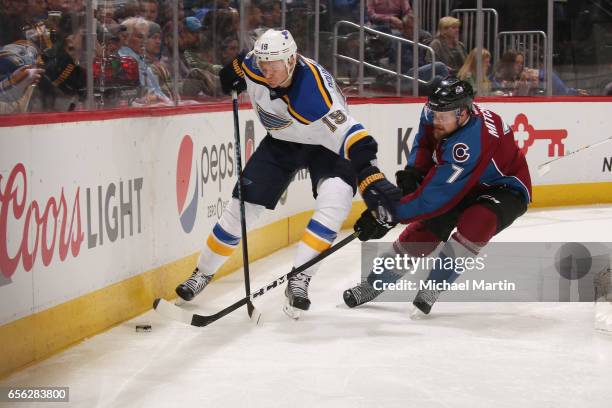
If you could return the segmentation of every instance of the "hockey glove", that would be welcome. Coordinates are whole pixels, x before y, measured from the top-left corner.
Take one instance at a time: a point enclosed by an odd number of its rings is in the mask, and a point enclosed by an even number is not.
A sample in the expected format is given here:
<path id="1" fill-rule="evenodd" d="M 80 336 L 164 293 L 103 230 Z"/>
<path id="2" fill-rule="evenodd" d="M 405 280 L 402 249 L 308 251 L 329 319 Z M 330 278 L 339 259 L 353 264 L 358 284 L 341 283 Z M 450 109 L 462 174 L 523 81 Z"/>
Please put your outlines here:
<path id="1" fill-rule="evenodd" d="M 386 179 L 383 173 L 375 166 L 369 166 L 359 172 L 358 179 L 359 190 L 369 210 L 374 212 L 376 218 L 385 222 L 395 222 L 395 209 L 402 195 L 400 190 Z"/>
<path id="2" fill-rule="evenodd" d="M 354 225 L 354 230 L 359 233 L 358 239 L 362 241 L 367 241 L 371 239 L 379 239 L 385 236 L 387 232 L 393 228 L 397 224 L 393 223 L 389 223 L 375 218 L 370 210 L 366 209 L 361 215 Z"/>
<path id="3" fill-rule="evenodd" d="M 403 195 L 410 194 L 418 189 L 419 185 L 422 180 L 422 177 L 419 171 L 413 167 L 407 166 L 404 170 L 400 170 L 395 173 L 397 186 L 401 189 Z"/>
<path id="4" fill-rule="evenodd" d="M 245 57 L 245 54 L 241 53 L 234 59 L 219 71 L 219 77 L 223 93 L 230 94 L 232 90 L 235 90 L 238 94 L 246 89 L 246 83 L 244 77 L 244 73 L 241 67 L 243 61 Z"/>

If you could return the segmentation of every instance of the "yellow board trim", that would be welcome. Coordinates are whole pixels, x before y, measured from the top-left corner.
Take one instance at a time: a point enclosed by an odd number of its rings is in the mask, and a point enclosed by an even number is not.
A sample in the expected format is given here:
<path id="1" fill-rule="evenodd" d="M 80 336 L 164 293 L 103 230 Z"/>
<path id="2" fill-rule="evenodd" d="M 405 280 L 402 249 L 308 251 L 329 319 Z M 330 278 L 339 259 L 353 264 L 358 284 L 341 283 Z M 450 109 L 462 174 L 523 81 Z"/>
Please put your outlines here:
<path id="1" fill-rule="evenodd" d="M 307 245 L 316 251 L 322 252 L 331 246 L 331 244 L 318 238 L 308 231 L 305 231 L 302 237 L 302 241 Z"/>
<path id="2" fill-rule="evenodd" d="M 61 351 L 75 343 L 109 329 L 151 309 L 153 300 L 158 297 L 175 298 L 174 288 L 191 274 L 199 257 L 196 253 L 59 305 L 9 323 L 0 327 L 0 343 L 3 347 L 0 363 L 0 378 Z M 249 233 L 249 260 L 254 261 L 300 240 L 314 211 L 310 210 L 272 223 Z M 533 190 L 534 202 L 530 207 L 612 204 L 612 183 L 596 183 L 536 186 Z M 242 246 L 238 246 L 233 254 L 215 276 L 225 276 L 242 266 Z M 363 201 L 356 201 L 342 227 L 350 229 L 365 207 Z"/>
<path id="3" fill-rule="evenodd" d="M 533 186 L 533 203 L 529 206 L 532 208 L 561 206 L 567 206 L 601 204 L 612 203 L 612 182 L 601 182 L 597 183 L 565 184 Z"/>
<path id="4" fill-rule="evenodd" d="M 235 247 L 228 246 L 220 242 L 216 239 L 211 232 L 207 240 L 207 246 L 215 253 L 222 256 L 229 256 L 234 252 Z"/>

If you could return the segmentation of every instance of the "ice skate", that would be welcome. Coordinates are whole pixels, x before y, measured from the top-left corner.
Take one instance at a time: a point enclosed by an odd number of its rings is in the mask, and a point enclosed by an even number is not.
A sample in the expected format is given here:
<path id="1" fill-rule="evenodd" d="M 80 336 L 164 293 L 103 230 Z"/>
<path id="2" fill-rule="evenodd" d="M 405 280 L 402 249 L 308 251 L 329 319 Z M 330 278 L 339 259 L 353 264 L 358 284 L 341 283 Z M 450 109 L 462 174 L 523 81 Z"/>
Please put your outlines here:
<path id="1" fill-rule="evenodd" d="M 352 288 L 345 290 L 343 294 L 343 299 L 345 303 L 349 308 L 353 308 L 364 304 L 374 299 L 378 296 L 384 291 L 380 290 L 377 290 L 366 281 L 363 281 L 362 283 Z"/>
<path id="2" fill-rule="evenodd" d="M 178 285 L 175 290 L 178 296 L 183 300 L 188 301 L 192 300 L 195 296 L 202 292 L 212 279 L 214 275 L 206 275 L 200 271 L 197 267 L 192 274 L 192 276 L 184 282 Z"/>
<path id="3" fill-rule="evenodd" d="M 299 273 L 289 278 L 285 293 L 286 299 L 286 303 L 283 308 L 283 310 L 291 319 L 299 319 L 303 311 L 307 311 L 309 308 L 311 303 L 308 297 L 308 287 L 311 277 L 303 273 Z"/>
<path id="4" fill-rule="evenodd" d="M 433 305 L 437 300 L 439 296 L 442 291 L 434 290 L 419 290 L 413 301 L 413 307 L 410 313 L 410 319 L 420 319 L 424 317 L 429 314 Z"/>

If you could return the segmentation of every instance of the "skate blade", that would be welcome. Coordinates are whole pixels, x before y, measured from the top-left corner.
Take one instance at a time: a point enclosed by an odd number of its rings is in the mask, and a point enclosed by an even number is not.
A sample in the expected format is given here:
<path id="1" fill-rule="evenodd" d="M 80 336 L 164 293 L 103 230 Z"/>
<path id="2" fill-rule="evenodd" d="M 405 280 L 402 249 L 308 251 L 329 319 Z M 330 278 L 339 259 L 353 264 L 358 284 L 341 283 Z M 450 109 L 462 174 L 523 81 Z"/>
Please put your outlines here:
<path id="1" fill-rule="evenodd" d="M 422 320 L 427 318 L 428 316 L 415 306 L 411 306 L 411 308 L 409 311 L 409 316 L 411 320 Z"/>
<path id="2" fill-rule="evenodd" d="M 289 304 L 288 300 L 283 307 L 283 312 L 290 318 L 294 320 L 298 320 L 301 316 L 303 311 L 300 309 L 295 308 Z"/>

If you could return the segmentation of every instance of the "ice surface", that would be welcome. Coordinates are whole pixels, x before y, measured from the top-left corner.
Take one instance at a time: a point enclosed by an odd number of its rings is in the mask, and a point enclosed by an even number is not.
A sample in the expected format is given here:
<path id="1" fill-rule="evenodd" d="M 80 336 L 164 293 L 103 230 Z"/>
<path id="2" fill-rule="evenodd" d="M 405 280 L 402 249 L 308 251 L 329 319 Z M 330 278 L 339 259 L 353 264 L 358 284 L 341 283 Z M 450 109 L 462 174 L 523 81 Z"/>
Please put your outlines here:
<path id="1" fill-rule="evenodd" d="M 272 290 L 255 303 L 263 314 L 261 326 L 250 324 L 244 307 L 207 327 L 197 328 L 166 320 L 151 311 L 0 381 L 0 386 L 70 386 L 70 406 L 88 407 L 348 407 L 352 408 L 395 407 L 433 408 L 438 407 L 494 408 L 539 407 L 612 407 L 612 337 L 593 331 L 594 305 L 590 303 L 437 303 L 428 319 L 413 322 L 408 316 L 407 303 L 375 303 L 351 310 L 342 305 L 342 291 L 359 280 L 360 245 L 356 241 L 327 259 L 311 283 L 312 308 L 298 321 L 289 320 L 282 312 L 283 289 Z M 494 239 L 500 241 L 609 241 L 612 228 L 612 206 L 593 206 L 530 212 Z M 199 298 L 183 307 L 206 314 L 214 313 L 244 296 L 241 272 L 213 282 Z M 251 265 L 252 288 L 258 288 L 290 270 L 293 252 L 290 247 Z M 135 324 L 152 323 L 152 333 L 136 333 Z M 393 239 L 402 230 L 398 227 L 386 238 Z M 67 406 L 61 403 L 47 405 Z"/>

